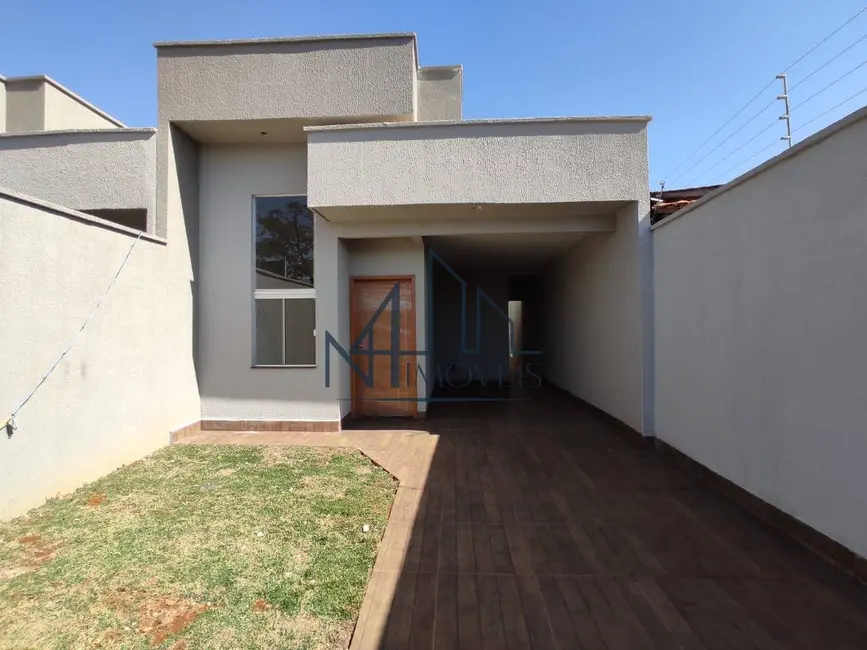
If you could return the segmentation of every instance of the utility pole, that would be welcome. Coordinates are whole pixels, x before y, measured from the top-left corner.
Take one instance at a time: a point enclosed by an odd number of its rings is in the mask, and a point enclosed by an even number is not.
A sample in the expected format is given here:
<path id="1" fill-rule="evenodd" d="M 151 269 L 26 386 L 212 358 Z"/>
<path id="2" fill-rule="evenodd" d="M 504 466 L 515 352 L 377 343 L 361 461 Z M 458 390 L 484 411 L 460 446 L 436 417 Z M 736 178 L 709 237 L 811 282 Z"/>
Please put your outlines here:
<path id="1" fill-rule="evenodd" d="M 787 76 L 784 72 L 775 76 L 782 81 L 783 93 L 776 99 L 784 101 L 784 114 L 779 117 L 780 120 L 786 120 L 787 135 L 781 137 L 782 140 L 786 140 L 790 149 L 792 146 L 792 135 L 789 111 L 789 102 Z"/>

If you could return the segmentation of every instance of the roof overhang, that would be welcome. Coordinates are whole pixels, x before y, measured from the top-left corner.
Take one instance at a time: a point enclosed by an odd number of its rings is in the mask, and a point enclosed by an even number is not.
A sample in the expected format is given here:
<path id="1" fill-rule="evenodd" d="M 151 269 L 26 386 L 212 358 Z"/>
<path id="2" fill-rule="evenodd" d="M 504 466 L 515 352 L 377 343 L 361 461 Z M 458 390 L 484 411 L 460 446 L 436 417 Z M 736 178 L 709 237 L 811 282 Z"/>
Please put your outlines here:
<path id="1" fill-rule="evenodd" d="M 418 65 L 416 36 L 409 33 L 315 37 L 156 43 L 160 123 L 171 122 L 181 125 L 188 133 L 205 141 L 239 141 L 240 134 L 250 134 L 257 142 L 262 131 L 282 133 L 282 141 L 304 141 L 299 127 L 305 125 L 413 119 L 416 105 L 415 89 Z"/>
<path id="2" fill-rule="evenodd" d="M 336 221 L 374 220 L 388 214 L 391 218 L 458 219 L 565 219 L 607 215 L 626 202 L 644 200 L 648 196 L 646 128 L 648 117 L 556 118 L 524 120 L 493 120 L 308 127 L 308 204 L 326 218 Z"/>

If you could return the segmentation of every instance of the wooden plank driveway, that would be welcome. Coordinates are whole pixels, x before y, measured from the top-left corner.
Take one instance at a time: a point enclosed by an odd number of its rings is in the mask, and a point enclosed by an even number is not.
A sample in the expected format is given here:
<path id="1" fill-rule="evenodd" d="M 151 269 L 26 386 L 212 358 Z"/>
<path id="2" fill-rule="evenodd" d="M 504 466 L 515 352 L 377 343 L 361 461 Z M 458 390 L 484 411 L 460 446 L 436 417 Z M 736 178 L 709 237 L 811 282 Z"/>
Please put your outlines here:
<path id="1" fill-rule="evenodd" d="M 519 649 L 760 649 L 867 649 L 867 589 L 674 468 L 651 448 L 630 439 L 590 410 L 556 393 L 538 390 L 533 398 L 519 401 L 432 405 L 427 422 L 362 422 L 340 433 L 252 433 L 202 432 L 183 443 L 286 444 L 357 447 L 401 480 L 350 648 L 356 649 L 406 648 Z"/>

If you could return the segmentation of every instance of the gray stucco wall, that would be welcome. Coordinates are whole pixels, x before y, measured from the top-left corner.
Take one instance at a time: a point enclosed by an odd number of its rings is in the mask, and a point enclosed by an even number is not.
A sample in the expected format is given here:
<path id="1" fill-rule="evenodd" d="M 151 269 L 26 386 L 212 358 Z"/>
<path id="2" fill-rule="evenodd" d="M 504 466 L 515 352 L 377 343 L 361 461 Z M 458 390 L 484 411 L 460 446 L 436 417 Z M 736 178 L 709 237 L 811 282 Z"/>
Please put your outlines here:
<path id="1" fill-rule="evenodd" d="M 621 420 L 639 432 L 645 432 L 643 401 L 644 344 L 638 233 L 640 214 L 648 206 L 646 199 L 621 210 L 617 216 L 617 231 L 610 234 L 587 235 L 573 250 L 557 259 L 549 271 L 545 313 L 547 322 L 545 363 L 548 378 L 559 386 Z"/>
<path id="2" fill-rule="evenodd" d="M 69 491 L 168 443 L 169 431 L 199 420 L 199 395 L 192 358 L 192 319 L 189 266 L 185 247 L 141 237 L 119 277 L 64 360 L 16 416 L 17 430 L 12 437 L 0 436 L 0 474 L 5 482 L 0 502 L 0 520 L 19 515 L 52 496 Z M 3 379 L 0 383 L 0 424 L 4 424 L 11 413 L 34 388 L 71 341 L 115 275 L 136 239 L 136 234 L 60 207 L 52 208 L 0 191 L 0 302 L 6 306 L 0 326 L 0 353 L 3 359 Z"/>
<path id="3" fill-rule="evenodd" d="M 329 388 L 325 386 L 325 332 L 330 331 L 336 337 L 341 330 L 338 315 L 339 278 L 338 239 L 326 221 L 317 218 L 315 228 L 314 276 L 316 292 L 317 366 L 313 368 L 252 368 L 253 312 L 253 253 L 252 196 L 257 195 L 302 195 L 306 193 L 306 159 L 304 146 L 204 146 L 201 151 L 199 250 L 199 373 L 203 419 L 247 419 L 317 421 L 339 420 L 340 360 L 336 353 L 332 356 L 333 372 Z"/>
<path id="4" fill-rule="evenodd" d="M 315 207 L 456 203 L 530 203 L 638 200 L 647 189 L 647 154 L 646 121 L 564 119 L 547 121 L 506 121 L 400 125 L 386 127 L 308 128 L 309 203 Z"/>
<path id="5" fill-rule="evenodd" d="M 56 81 L 44 75 L 10 78 L 6 80 L 7 86 L 7 132 L 12 133 L 65 130 L 111 129 L 125 126 L 119 121 Z"/>
<path id="6" fill-rule="evenodd" d="M 17 80 L 13 79 L 7 79 L 6 86 L 6 132 L 11 133 L 38 131 L 44 130 L 44 84 L 36 79 Z"/>
<path id="7" fill-rule="evenodd" d="M 418 70 L 417 93 L 417 121 L 450 120 L 460 120 L 462 116 L 462 66 L 439 66 L 437 67 L 423 67 Z"/>
<path id="8" fill-rule="evenodd" d="M 867 315 L 867 185 L 867 110 L 861 110 L 765 165 L 653 229 L 655 277 L 656 409 L 658 437 L 730 480 L 862 555 L 867 556 L 867 474 L 863 471 L 867 452 L 865 383 Z"/>
<path id="9" fill-rule="evenodd" d="M 150 216 L 155 213 L 156 150 L 156 135 L 154 129 L 113 129 L 96 131 L 45 132 L 30 134 L 8 134 L 0 136 L 0 185 L 11 189 L 78 210 L 105 209 L 147 209 Z"/>
<path id="10" fill-rule="evenodd" d="M 389 38 L 318 40 L 297 40 L 192 46 L 186 45 L 158 44 L 158 88 L 161 117 L 173 121 L 274 119 L 370 116 L 403 116 L 412 120 L 416 67 L 415 38 L 407 35 Z"/>
<path id="11" fill-rule="evenodd" d="M 91 105 L 83 103 L 79 97 L 70 93 L 65 89 L 46 82 L 44 86 L 44 122 L 43 129 L 47 131 L 56 130 L 79 129 L 114 129 L 120 126 L 117 121 L 104 114 L 95 111 Z"/>

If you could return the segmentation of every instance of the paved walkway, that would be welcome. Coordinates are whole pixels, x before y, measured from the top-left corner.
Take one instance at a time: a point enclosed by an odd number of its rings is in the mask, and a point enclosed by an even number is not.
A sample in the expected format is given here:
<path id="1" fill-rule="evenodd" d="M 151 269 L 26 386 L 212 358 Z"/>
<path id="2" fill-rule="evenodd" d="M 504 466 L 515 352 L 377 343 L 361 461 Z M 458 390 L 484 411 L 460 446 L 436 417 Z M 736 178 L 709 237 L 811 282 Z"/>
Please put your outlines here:
<path id="1" fill-rule="evenodd" d="M 515 649 L 519 648 L 629 650 L 646 648 L 863 650 L 867 645 L 867 589 L 767 528 L 762 523 L 673 468 L 652 450 L 628 439 L 595 414 L 560 395 L 542 391 L 527 401 L 432 405 L 428 422 L 373 421 L 341 433 L 247 433 L 203 432 L 182 443 L 283 444 L 357 447 L 401 480 L 351 645 L 352 649 L 409 648 Z"/>

